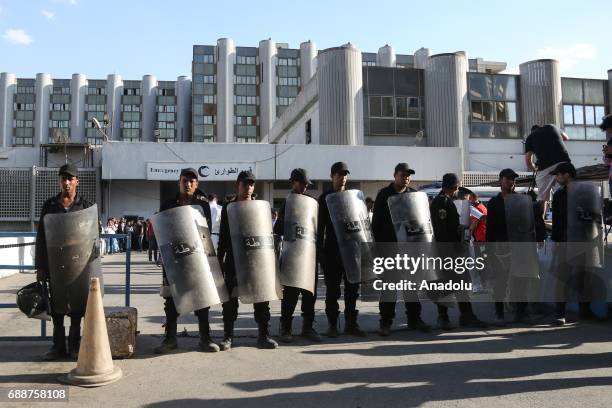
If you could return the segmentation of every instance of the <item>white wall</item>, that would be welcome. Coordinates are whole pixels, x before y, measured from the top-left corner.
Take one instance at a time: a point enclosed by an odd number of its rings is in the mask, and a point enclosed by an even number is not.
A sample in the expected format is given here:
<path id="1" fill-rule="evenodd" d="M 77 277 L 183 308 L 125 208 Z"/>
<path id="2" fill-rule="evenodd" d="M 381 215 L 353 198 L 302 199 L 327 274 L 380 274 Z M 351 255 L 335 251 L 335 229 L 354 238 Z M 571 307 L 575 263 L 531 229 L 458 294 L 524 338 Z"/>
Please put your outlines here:
<path id="1" fill-rule="evenodd" d="M 415 180 L 431 180 L 440 179 L 445 172 L 460 172 L 461 149 L 454 147 L 351 146 L 288 144 L 219 144 L 170 143 L 172 144 L 112 142 L 103 145 L 102 176 L 103 180 L 145 180 L 147 162 L 166 162 L 180 166 L 184 164 L 193 165 L 211 163 L 254 163 L 256 177 L 261 180 L 286 180 L 287 176 L 293 168 L 302 167 L 308 170 L 310 177 L 316 180 L 328 180 L 331 165 L 338 160 L 348 162 L 352 180 L 368 181 L 387 180 L 392 176 L 395 165 L 400 162 L 408 162 L 416 171 Z"/>
<path id="2" fill-rule="evenodd" d="M 120 217 L 126 215 L 137 215 L 147 218 L 159 210 L 160 200 L 160 189 L 159 182 L 155 181 L 112 180 L 108 183 L 104 193 L 106 202 L 111 204 L 106 206 L 108 212 L 102 215 L 103 224 L 105 224 L 105 220 L 111 217 Z"/>
<path id="3" fill-rule="evenodd" d="M 475 171 L 490 171 L 499 170 L 507 167 L 512 168 L 516 171 L 528 171 L 524 161 L 524 151 L 522 139 L 513 140 L 507 139 L 477 139 L 471 138 L 469 141 L 470 157 L 468 170 Z M 580 167 L 602 163 L 601 146 L 604 142 L 602 141 L 597 142 L 575 141 L 570 140 L 565 143 L 572 161 L 577 168 Z"/>

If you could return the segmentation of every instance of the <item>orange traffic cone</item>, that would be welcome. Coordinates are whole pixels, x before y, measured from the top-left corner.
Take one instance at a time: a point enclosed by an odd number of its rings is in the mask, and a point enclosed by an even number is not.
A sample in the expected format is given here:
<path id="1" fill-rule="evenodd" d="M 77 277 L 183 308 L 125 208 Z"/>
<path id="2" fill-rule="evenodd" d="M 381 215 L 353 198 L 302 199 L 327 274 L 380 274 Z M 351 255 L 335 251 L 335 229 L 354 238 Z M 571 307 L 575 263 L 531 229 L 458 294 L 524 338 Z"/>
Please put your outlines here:
<path id="1" fill-rule="evenodd" d="M 80 346 L 77 365 L 62 381 L 75 385 L 85 387 L 94 387 L 106 385 L 119 380 L 122 376 L 122 370 L 113 364 L 99 283 L 99 278 L 91 278 L 89 293 L 85 314 L 83 334 Z"/>

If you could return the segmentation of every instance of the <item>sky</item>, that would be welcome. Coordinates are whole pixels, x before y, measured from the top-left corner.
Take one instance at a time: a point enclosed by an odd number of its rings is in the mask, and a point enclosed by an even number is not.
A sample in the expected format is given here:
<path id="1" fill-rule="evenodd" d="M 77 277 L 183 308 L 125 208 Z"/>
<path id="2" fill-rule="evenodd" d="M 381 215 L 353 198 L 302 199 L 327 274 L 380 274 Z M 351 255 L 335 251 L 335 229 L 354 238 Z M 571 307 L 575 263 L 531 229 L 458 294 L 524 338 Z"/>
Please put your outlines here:
<path id="1" fill-rule="evenodd" d="M 153 74 L 160 80 L 174 80 L 181 75 L 190 75 L 193 44 L 215 45 L 218 38 L 230 37 L 239 46 L 257 46 L 260 40 L 271 38 L 297 49 L 302 41 L 313 40 L 320 50 L 350 42 L 365 52 L 375 52 L 386 43 L 393 46 L 398 54 L 412 54 L 421 47 L 431 48 L 432 54 L 464 50 L 472 58 L 508 62 L 508 73 L 518 73 L 519 64 L 536 58 L 557 58 L 560 62 L 563 76 L 594 78 L 607 78 L 607 70 L 612 68 L 610 35 L 612 2 L 607 0 L 558 1 L 434 1 L 339 0 L 281 1 L 253 0 L 249 1 L 167 0 L 0 0 L 0 72 L 13 72 L 19 77 L 33 77 L 40 72 L 50 73 L 54 78 L 70 78 L 73 73 L 84 73 L 89 79 L 103 78 L 112 73 L 120 74 L 123 79 L 141 79 L 142 75 Z"/>

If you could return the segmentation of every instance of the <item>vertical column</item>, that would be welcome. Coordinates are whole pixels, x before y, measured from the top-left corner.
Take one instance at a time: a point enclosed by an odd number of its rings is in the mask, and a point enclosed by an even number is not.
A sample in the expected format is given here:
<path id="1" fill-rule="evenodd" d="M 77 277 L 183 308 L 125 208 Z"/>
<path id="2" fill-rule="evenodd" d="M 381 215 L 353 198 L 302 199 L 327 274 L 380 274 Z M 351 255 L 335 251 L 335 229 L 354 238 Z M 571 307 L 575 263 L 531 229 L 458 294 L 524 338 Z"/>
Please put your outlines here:
<path id="1" fill-rule="evenodd" d="M 458 147 L 463 149 L 463 168 L 467 167 L 468 155 L 465 148 L 469 134 L 469 123 L 468 118 L 469 112 L 467 86 L 468 59 L 464 52 L 456 52 L 431 56 L 427 62 L 424 73 L 425 85 L 425 100 L 426 134 L 428 146 L 435 146 Z"/>
<path id="2" fill-rule="evenodd" d="M 550 124 L 561 125 L 561 111 L 562 97 L 560 71 L 558 61 L 550 59 L 544 59 L 531 61 L 519 65 L 520 77 L 521 101 L 521 121 L 523 133 L 528 133 L 532 126 L 536 124 Z"/>
<path id="3" fill-rule="evenodd" d="M 176 111 L 177 119 L 176 117 L 177 129 L 176 140 L 179 142 L 188 142 L 192 141 L 191 136 L 191 120 L 192 82 L 190 77 L 186 76 L 181 76 L 177 78 L 175 87 L 176 97 Z"/>
<path id="4" fill-rule="evenodd" d="M 316 71 L 316 63 L 317 51 L 316 44 L 310 40 L 300 44 L 300 66 L 301 84 L 302 90 L 305 85 L 314 75 Z"/>
<path id="5" fill-rule="evenodd" d="M 414 53 L 414 67 L 418 69 L 425 69 L 428 60 L 431 54 L 430 49 L 422 47 Z"/>
<path id="6" fill-rule="evenodd" d="M 216 142 L 225 143 L 229 143 L 234 142 L 234 127 L 233 123 L 234 109 L 234 68 L 236 51 L 233 40 L 228 38 L 222 38 L 217 41 L 217 51 L 218 56 L 217 67 L 217 129 Z"/>
<path id="7" fill-rule="evenodd" d="M 363 95 L 362 62 L 361 51 L 349 43 L 343 46 L 324 50 L 318 57 L 320 144 L 335 145 L 363 145 L 364 141 L 363 116 Z"/>
<path id="8" fill-rule="evenodd" d="M 107 112 L 109 116 L 109 119 L 112 123 L 112 131 L 108 132 L 107 133 L 111 140 L 121 140 L 121 130 L 120 126 L 121 120 L 121 97 L 123 90 L 123 82 L 121 76 L 117 74 L 111 74 L 107 76 Z"/>
<path id="9" fill-rule="evenodd" d="M 16 78 L 15 74 L 4 72 L 0 74 L 0 147 L 5 148 L 12 145 L 12 144 L 14 109 L 13 103 L 16 90 Z"/>
<path id="10" fill-rule="evenodd" d="M 34 138 L 33 144 L 36 146 L 48 142 L 50 110 L 49 107 L 51 91 L 52 91 L 52 80 L 50 74 L 43 73 L 37 73 L 36 78 L 35 94 L 36 92 L 35 109 Z"/>
<path id="11" fill-rule="evenodd" d="M 154 133 L 156 113 L 156 96 L 157 80 L 154 75 L 143 75 L 141 86 L 142 102 L 142 108 L 141 141 L 155 141 Z"/>
<path id="12" fill-rule="evenodd" d="M 277 52 L 276 43 L 270 39 L 260 41 L 259 46 L 260 80 L 260 135 L 268 135 L 269 131 L 276 120 L 276 74 L 275 65 Z"/>
<path id="13" fill-rule="evenodd" d="M 71 82 L 71 107 L 70 128 L 71 139 L 75 142 L 81 143 L 85 141 L 85 126 L 86 128 L 85 119 L 85 102 L 87 91 L 87 80 L 85 74 L 73 74 Z"/>
<path id="14" fill-rule="evenodd" d="M 377 66 L 388 67 L 396 67 L 396 54 L 394 48 L 387 44 L 379 49 L 377 55 Z"/>

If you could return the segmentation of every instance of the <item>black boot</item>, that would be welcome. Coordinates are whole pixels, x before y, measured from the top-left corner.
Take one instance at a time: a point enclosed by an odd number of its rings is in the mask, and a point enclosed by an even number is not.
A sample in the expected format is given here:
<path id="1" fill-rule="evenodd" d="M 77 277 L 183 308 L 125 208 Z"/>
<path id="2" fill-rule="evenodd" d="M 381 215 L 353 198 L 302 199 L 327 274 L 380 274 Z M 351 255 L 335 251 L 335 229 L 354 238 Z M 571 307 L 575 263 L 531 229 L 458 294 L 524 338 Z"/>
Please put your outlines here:
<path id="1" fill-rule="evenodd" d="M 268 323 L 264 323 L 262 324 L 258 324 L 259 332 L 257 342 L 258 348 L 263 349 L 274 349 L 278 347 L 278 343 L 269 337 L 269 332 Z"/>
<path id="2" fill-rule="evenodd" d="M 365 331 L 361 330 L 357 321 L 359 310 L 355 310 L 349 312 L 345 311 L 345 331 L 344 329 L 345 334 L 348 334 L 360 337 L 365 337 L 366 335 Z"/>
<path id="3" fill-rule="evenodd" d="M 224 337 L 222 341 L 219 345 L 220 346 L 220 350 L 223 351 L 230 350 L 233 344 L 233 334 L 234 326 L 232 321 L 232 323 L 228 323 L 224 322 Z"/>
<path id="4" fill-rule="evenodd" d="M 60 359 L 66 357 L 66 343 L 65 330 L 64 325 L 60 327 L 53 327 L 53 344 L 51 348 L 47 353 L 43 355 L 43 360 L 48 361 L 52 361 Z"/>
<path id="5" fill-rule="evenodd" d="M 340 313 L 330 314 L 328 312 L 327 316 L 328 322 L 328 331 L 325 333 L 327 337 L 333 338 L 337 338 L 339 334 L 338 327 L 338 314 Z"/>
<path id="6" fill-rule="evenodd" d="M 207 352 L 220 352 L 220 347 L 214 342 L 210 336 L 210 329 L 208 321 L 199 321 L 198 323 L 199 329 L 199 333 L 200 337 L 199 346 L 200 350 Z"/>
<path id="7" fill-rule="evenodd" d="M 322 339 L 318 332 L 313 328 L 314 318 L 310 317 L 304 317 L 303 320 L 302 331 L 301 336 L 311 341 L 316 342 L 321 342 Z"/>
<path id="8" fill-rule="evenodd" d="M 81 339 L 80 335 L 81 327 L 79 326 L 73 326 L 71 325 L 69 330 L 68 347 L 70 358 L 74 360 L 78 359 L 78 355 L 80 346 L 80 339 Z"/>
<path id="9" fill-rule="evenodd" d="M 291 332 L 292 330 L 292 318 L 287 318 L 281 317 L 280 322 L 281 326 L 280 333 L 280 341 L 284 343 L 292 343 L 293 341 L 293 337 Z"/>
<path id="10" fill-rule="evenodd" d="M 160 346 L 156 347 L 154 350 L 154 354 L 164 354 L 168 353 L 177 348 L 177 337 L 176 339 L 177 331 L 177 323 L 174 319 L 174 321 L 167 321 L 165 327 L 165 337 Z"/>
<path id="11" fill-rule="evenodd" d="M 380 322 L 379 332 L 378 332 L 380 336 L 386 337 L 390 335 L 391 328 L 392 324 L 392 321 L 387 319 L 381 319 Z"/>

